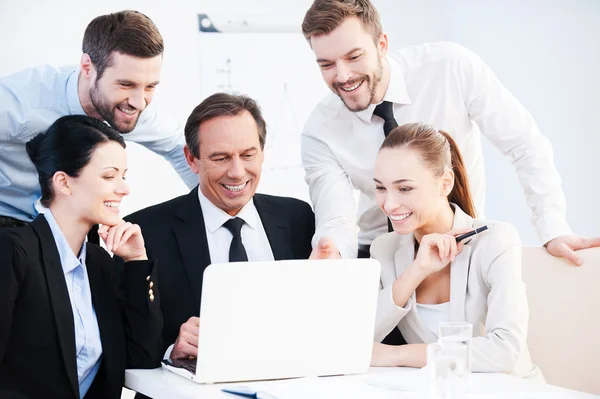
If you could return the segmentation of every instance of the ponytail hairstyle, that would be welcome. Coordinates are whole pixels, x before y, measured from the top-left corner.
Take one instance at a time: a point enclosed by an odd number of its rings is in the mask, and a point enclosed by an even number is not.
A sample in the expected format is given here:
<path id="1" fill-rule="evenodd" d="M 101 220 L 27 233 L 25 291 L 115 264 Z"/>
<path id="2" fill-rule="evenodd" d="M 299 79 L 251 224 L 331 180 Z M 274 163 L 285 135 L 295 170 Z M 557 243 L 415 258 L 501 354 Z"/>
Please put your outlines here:
<path id="1" fill-rule="evenodd" d="M 404 147 L 417 150 L 420 154 L 424 164 L 432 170 L 436 176 L 440 176 L 448 169 L 453 170 L 455 177 L 454 186 L 448 197 L 449 202 L 454 203 L 470 216 L 476 218 L 476 213 L 470 189 L 468 178 L 461 153 L 455 141 L 447 132 L 437 129 L 430 125 L 422 123 L 410 123 L 395 128 L 390 133 L 381 146 L 380 151 L 386 148 L 390 149 Z"/>
<path id="2" fill-rule="evenodd" d="M 55 173 L 61 171 L 72 177 L 78 177 L 82 170 L 89 162 L 97 146 L 113 140 L 125 148 L 125 143 L 120 133 L 105 123 L 95 118 L 83 115 L 70 115 L 59 118 L 48 128 L 47 132 L 39 134 L 26 143 L 26 151 L 37 171 L 42 194 L 41 204 L 48 208 L 54 197 L 52 186 L 52 180 Z"/>

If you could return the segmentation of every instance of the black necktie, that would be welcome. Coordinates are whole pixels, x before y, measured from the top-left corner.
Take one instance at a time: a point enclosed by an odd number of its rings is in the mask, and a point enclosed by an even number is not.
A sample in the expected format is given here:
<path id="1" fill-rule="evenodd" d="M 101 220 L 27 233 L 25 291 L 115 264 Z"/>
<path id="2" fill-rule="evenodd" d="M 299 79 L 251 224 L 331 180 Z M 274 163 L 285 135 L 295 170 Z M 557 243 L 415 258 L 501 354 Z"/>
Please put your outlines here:
<path id="1" fill-rule="evenodd" d="M 393 114 L 393 104 L 388 101 L 384 101 L 375 107 L 374 114 L 384 120 L 384 132 L 386 138 L 392 130 L 398 126 Z M 393 228 L 391 222 L 388 217 L 387 223 L 388 225 L 388 232 L 392 232 Z"/>
<path id="2" fill-rule="evenodd" d="M 230 247 L 229 254 L 229 261 L 232 262 L 248 261 L 247 253 L 244 246 L 242 242 L 241 233 L 241 229 L 243 224 L 245 223 L 243 219 L 236 217 L 225 222 L 223 226 L 227 228 L 231 232 L 233 236 Z"/>
<path id="3" fill-rule="evenodd" d="M 374 114 L 384 120 L 384 133 L 386 138 L 394 128 L 398 127 L 398 123 L 396 121 L 394 117 L 393 110 L 393 104 L 388 101 L 384 101 L 375 107 Z"/>

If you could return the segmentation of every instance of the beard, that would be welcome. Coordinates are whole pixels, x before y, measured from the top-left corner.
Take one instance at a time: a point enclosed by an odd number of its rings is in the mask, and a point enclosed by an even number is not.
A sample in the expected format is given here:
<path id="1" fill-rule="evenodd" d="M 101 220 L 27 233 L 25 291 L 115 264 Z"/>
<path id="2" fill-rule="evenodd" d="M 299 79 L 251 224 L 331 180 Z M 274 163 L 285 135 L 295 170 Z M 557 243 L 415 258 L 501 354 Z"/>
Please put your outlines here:
<path id="1" fill-rule="evenodd" d="M 137 117 L 133 120 L 119 123 L 117 115 L 117 105 L 113 105 L 108 102 L 105 97 L 101 94 L 96 82 L 89 92 L 91 102 L 98 114 L 112 127 L 120 133 L 124 134 L 129 133 L 135 129 L 141 112 L 138 112 Z M 125 108 L 133 108 L 125 102 L 121 105 Z"/>
<path id="2" fill-rule="evenodd" d="M 342 101 L 348 110 L 352 112 L 360 112 L 367 109 L 373 101 L 382 78 L 383 74 L 383 66 L 380 58 L 378 58 L 377 68 L 373 72 L 372 78 L 367 75 L 351 79 L 343 83 L 335 82 L 332 87 L 334 92 Z M 363 81 L 363 84 L 368 84 L 370 88 L 368 101 L 365 104 L 357 103 L 353 105 L 347 103 L 340 93 L 341 87 L 350 84 L 350 85 Z"/>

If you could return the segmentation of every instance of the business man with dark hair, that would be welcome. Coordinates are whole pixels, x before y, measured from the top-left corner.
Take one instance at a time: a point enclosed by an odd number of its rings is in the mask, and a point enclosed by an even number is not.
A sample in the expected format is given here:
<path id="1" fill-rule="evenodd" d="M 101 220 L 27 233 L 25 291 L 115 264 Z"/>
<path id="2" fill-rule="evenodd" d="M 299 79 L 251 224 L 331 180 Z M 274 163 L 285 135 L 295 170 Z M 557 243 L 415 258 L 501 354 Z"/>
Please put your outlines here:
<path id="1" fill-rule="evenodd" d="M 266 124 L 257 103 L 246 96 L 218 93 L 207 98 L 193 110 L 185 126 L 186 157 L 191 170 L 199 176 L 199 185 L 188 194 L 134 213 L 126 219 L 142 227 L 149 256 L 164 260 L 166 266 L 160 271 L 161 289 L 161 306 L 164 316 L 164 341 L 166 346 L 174 344 L 173 348 L 168 348 L 166 356 L 174 359 L 197 355 L 200 304 L 204 269 L 212 263 L 240 261 L 262 261 L 292 259 L 325 258 L 337 250 L 324 239 L 311 254 L 311 241 L 315 228 L 313 211 L 309 205 L 301 200 L 255 193 L 260 180 L 266 137 Z"/>

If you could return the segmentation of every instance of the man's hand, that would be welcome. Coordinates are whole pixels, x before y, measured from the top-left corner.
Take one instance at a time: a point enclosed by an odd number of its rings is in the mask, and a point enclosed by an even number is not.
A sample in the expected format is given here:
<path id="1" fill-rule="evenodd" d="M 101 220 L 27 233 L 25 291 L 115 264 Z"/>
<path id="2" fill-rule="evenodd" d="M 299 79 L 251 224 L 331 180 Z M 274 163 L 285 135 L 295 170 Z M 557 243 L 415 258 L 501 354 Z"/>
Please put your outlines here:
<path id="1" fill-rule="evenodd" d="M 588 248 L 596 247 L 600 247 L 600 237 L 590 238 L 583 237 L 572 234 L 557 237 L 549 241 L 546 245 L 547 251 L 554 256 L 559 257 L 563 257 L 573 264 L 579 266 L 583 264 L 581 257 L 577 255 L 575 251 Z"/>
<path id="2" fill-rule="evenodd" d="M 313 249 L 309 258 L 309 259 L 313 260 L 324 259 L 342 259 L 339 251 L 332 240 L 326 237 L 321 237 L 318 244 L 316 248 Z"/>
<path id="3" fill-rule="evenodd" d="M 191 317 L 188 321 L 181 326 L 179 335 L 176 340 L 170 355 L 170 360 L 181 359 L 187 359 L 191 357 L 197 357 L 198 349 L 199 317 Z"/>

